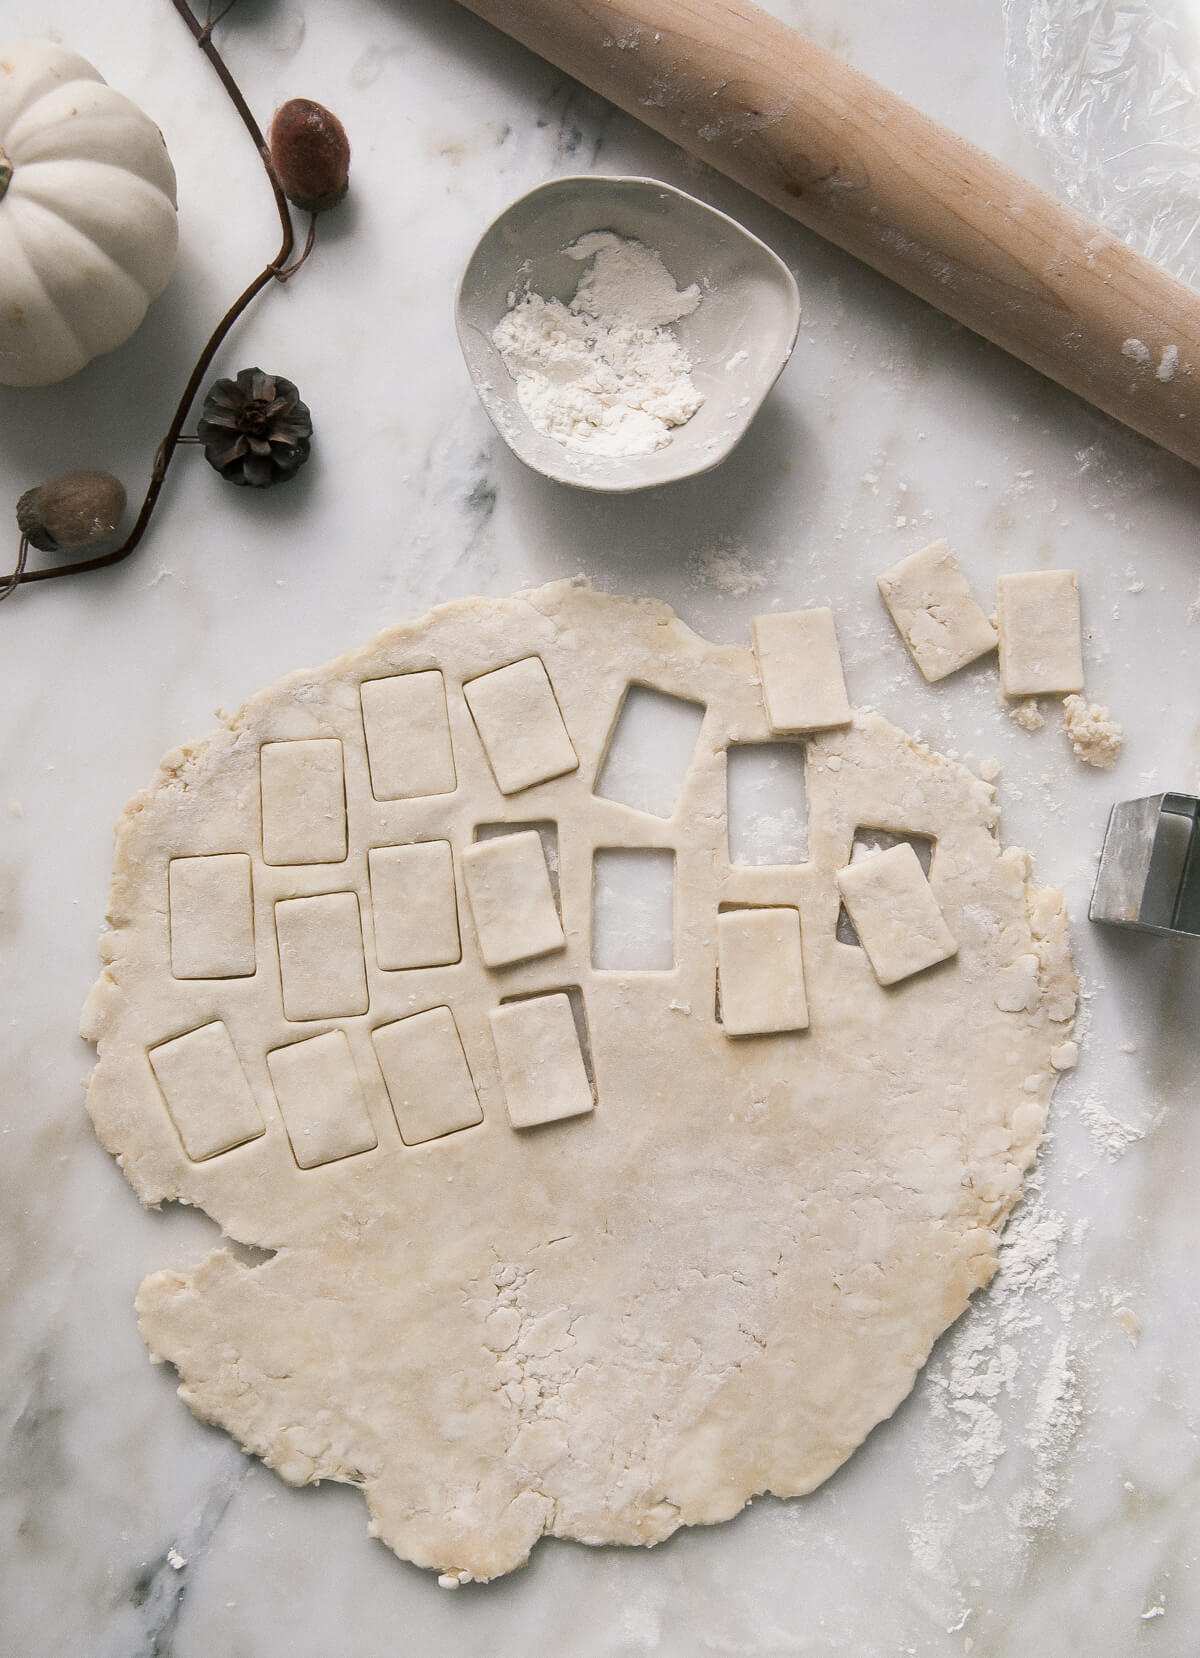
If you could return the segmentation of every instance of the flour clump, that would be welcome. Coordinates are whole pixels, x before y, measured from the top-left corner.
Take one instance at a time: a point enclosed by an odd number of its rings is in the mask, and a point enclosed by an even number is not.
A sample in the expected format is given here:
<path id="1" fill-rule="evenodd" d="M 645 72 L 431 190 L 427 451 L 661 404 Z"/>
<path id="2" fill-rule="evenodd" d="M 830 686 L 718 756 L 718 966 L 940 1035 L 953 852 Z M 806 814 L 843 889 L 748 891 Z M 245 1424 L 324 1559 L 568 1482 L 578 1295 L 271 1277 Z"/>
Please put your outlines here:
<path id="1" fill-rule="evenodd" d="M 670 326 L 697 309 L 702 297 L 695 283 L 679 290 L 657 251 L 604 230 L 586 234 L 564 250 L 571 259 L 589 262 L 569 303 L 530 292 L 511 296 L 510 309 L 491 336 L 516 384 L 519 404 L 535 428 L 571 449 L 609 457 L 649 454 L 671 442 L 671 429 L 689 421 L 704 401 L 691 379 L 692 362 Z"/>

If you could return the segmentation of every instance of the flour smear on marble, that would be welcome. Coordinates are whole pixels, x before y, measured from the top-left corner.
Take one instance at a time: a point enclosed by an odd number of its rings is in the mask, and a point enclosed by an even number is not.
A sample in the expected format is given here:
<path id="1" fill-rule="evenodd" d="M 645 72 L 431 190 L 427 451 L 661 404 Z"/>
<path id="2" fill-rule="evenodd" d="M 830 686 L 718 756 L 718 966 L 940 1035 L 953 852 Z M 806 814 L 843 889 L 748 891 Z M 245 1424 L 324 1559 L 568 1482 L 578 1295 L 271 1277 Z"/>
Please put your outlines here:
<path id="1" fill-rule="evenodd" d="M 647 455 L 671 442 L 671 430 L 689 421 L 704 401 L 691 379 L 692 363 L 671 326 L 696 310 L 702 299 L 696 283 L 680 290 L 657 252 L 637 241 L 599 230 L 585 234 L 562 251 L 587 266 L 569 303 L 528 291 L 509 295 L 509 310 L 491 335 L 516 386 L 519 405 L 535 428 L 570 449 L 608 457 Z"/>

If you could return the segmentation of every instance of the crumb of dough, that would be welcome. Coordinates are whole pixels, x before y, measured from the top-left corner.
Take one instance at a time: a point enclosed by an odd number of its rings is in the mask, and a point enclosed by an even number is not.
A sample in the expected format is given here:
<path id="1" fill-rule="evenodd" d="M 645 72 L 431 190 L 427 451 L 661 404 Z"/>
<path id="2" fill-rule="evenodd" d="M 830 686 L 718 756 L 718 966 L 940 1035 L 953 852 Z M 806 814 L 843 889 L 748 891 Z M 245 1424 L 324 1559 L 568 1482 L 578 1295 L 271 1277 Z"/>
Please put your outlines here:
<path id="1" fill-rule="evenodd" d="M 1107 708 L 1095 703 L 1089 703 L 1082 695 L 1069 695 L 1064 699 L 1065 729 L 1075 755 L 1086 764 L 1105 770 L 1112 768 L 1124 744 L 1123 728 L 1111 719 Z"/>
<path id="2" fill-rule="evenodd" d="M 994 757 L 988 756 L 982 761 L 979 768 L 979 773 L 982 780 L 986 782 L 993 782 L 999 775 L 1001 769 L 998 761 Z"/>
<path id="3" fill-rule="evenodd" d="M 1009 708 L 1009 717 L 1024 730 L 1033 731 L 1042 728 L 1046 722 L 1039 710 L 1036 697 L 1027 697 Z"/>

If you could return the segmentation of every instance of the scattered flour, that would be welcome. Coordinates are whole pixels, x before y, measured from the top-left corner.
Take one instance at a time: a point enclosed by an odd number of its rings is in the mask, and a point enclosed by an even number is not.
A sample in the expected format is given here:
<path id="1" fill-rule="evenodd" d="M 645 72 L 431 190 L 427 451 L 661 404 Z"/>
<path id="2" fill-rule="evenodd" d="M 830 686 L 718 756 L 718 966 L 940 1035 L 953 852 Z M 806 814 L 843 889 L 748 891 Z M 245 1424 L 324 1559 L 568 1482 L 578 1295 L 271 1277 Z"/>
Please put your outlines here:
<path id="1" fill-rule="evenodd" d="M 671 441 L 671 429 L 690 420 L 704 401 L 691 380 L 691 361 L 669 326 L 696 310 L 702 299 L 695 283 L 680 291 L 657 253 L 641 243 L 597 230 L 585 235 L 563 251 L 578 261 L 590 261 L 569 304 L 532 293 L 510 296 L 510 309 L 491 335 L 517 388 L 517 400 L 534 427 L 567 447 L 601 457 L 649 454 Z"/>
<path id="2" fill-rule="evenodd" d="M 1151 353 L 1149 348 L 1142 340 L 1132 337 L 1125 340 L 1121 349 L 1124 356 L 1139 364 L 1144 364 L 1150 361 Z"/>
<path id="3" fill-rule="evenodd" d="M 927 1479 L 920 1521 L 909 1526 L 911 1558 L 924 1577 L 924 1590 L 947 1617 L 968 1617 L 973 1569 L 960 1550 L 960 1516 L 987 1507 L 1004 1513 L 1009 1523 L 1000 1529 L 1009 1574 L 1019 1576 L 1036 1533 L 1053 1521 L 1066 1503 L 1065 1475 L 1083 1420 L 1083 1392 L 1079 1370 L 1075 1290 L 1058 1266 L 1058 1251 L 1069 1234 L 1066 1219 L 1045 1202 L 1040 1172 L 1031 1175 L 1024 1199 L 1005 1230 L 996 1275 L 926 1369 L 932 1407 L 929 1434 L 920 1452 Z M 1023 1452 L 1011 1468 L 1004 1464 L 1009 1443 Z M 981 1495 L 1005 1467 L 998 1492 Z M 1017 1420 L 1024 1425 L 1018 1442 L 1010 1439 Z"/>
<path id="4" fill-rule="evenodd" d="M 688 567 L 691 578 L 690 589 L 695 592 L 700 586 L 737 599 L 766 588 L 768 575 L 774 566 L 769 565 L 765 571 L 750 563 L 745 550 L 727 540 L 705 549 L 701 549 L 689 559 Z"/>
<path id="5" fill-rule="evenodd" d="M 1089 702 L 1081 695 L 1071 694 L 1064 698 L 1065 729 L 1075 755 L 1087 764 L 1105 770 L 1112 768 L 1123 746 L 1124 736 L 1122 727 L 1111 719 L 1107 708 Z"/>
<path id="6" fill-rule="evenodd" d="M 1121 1122 L 1094 1098 L 1084 1098 L 1078 1101 L 1077 1110 L 1097 1151 L 1111 1162 L 1116 1162 L 1123 1154 L 1129 1145 L 1143 1137 L 1144 1130 L 1132 1128 Z"/>

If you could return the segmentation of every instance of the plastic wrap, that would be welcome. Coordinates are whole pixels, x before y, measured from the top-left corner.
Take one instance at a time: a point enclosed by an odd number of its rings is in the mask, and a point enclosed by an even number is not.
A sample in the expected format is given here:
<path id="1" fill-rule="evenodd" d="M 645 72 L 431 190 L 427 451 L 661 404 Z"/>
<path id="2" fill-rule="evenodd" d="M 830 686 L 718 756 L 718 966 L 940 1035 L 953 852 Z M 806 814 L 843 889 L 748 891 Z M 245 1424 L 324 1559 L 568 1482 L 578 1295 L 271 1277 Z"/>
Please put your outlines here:
<path id="1" fill-rule="evenodd" d="M 1005 0 L 1007 77 L 1014 114 L 1025 131 L 1049 154 L 1057 182 L 1067 199 L 1176 276 L 1200 288 L 1200 7 L 1182 0 Z"/>

